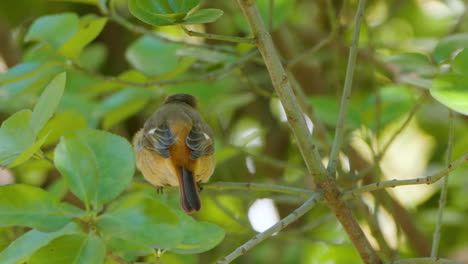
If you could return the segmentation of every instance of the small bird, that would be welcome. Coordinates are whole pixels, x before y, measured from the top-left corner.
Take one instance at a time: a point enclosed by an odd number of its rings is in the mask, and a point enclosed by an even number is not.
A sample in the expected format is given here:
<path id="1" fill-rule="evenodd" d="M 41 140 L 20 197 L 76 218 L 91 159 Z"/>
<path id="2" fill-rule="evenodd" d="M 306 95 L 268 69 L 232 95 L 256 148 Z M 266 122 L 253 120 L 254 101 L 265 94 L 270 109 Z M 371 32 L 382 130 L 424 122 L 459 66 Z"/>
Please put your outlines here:
<path id="1" fill-rule="evenodd" d="M 197 104 L 196 98 L 189 94 L 175 94 L 167 97 L 162 105 L 145 123 L 143 128 L 137 132 L 133 140 L 137 167 L 148 181 L 159 188 L 166 186 L 179 186 L 181 208 L 189 214 L 199 211 L 201 207 L 199 192 L 200 188 L 199 183 L 208 181 L 215 168 L 214 145 L 214 138 L 212 129 L 208 126 L 196 110 Z"/>

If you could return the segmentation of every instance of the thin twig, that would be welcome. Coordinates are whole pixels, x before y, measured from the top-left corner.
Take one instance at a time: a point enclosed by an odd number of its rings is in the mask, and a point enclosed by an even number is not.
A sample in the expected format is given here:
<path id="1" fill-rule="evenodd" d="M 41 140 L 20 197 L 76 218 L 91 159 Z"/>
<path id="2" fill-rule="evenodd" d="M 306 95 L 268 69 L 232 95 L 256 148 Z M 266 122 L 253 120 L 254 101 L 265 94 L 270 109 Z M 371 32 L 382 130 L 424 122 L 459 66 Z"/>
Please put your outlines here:
<path id="1" fill-rule="evenodd" d="M 465 154 L 442 170 L 430 176 L 419 178 L 410 179 L 404 180 L 397 180 L 395 179 L 387 181 L 383 181 L 367 185 L 342 193 L 341 199 L 346 200 L 357 196 L 363 193 L 382 189 L 387 188 L 407 185 L 426 184 L 431 184 L 436 182 L 459 166 L 468 161 L 468 153 Z"/>
<path id="2" fill-rule="evenodd" d="M 241 255 L 244 254 L 253 247 L 269 237 L 275 233 L 283 229 L 290 224 L 302 216 L 317 204 L 321 200 L 322 196 L 321 194 L 315 194 L 310 198 L 302 205 L 280 221 L 265 231 L 255 236 L 227 256 L 219 260 L 216 264 L 225 264 L 229 263 Z"/>
<path id="3" fill-rule="evenodd" d="M 144 82 L 139 82 L 126 80 L 111 76 L 102 75 L 93 71 L 90 71 L 82 67 L 76 63 L 72 63 L 71 66 L 72 67 L 65 65 L 65 67 L 73 69 L 93 77 L 98 78 L 105 81 L 126 85 L 140 87 L 164 86 L 182 84 L 186 83 L 205 82 L 217 80 L 223 78 L 227 74 L 243 64 L 246 63 L 256 56 L 259 53 L 255 50 L 248 53 L 242 57 L 218 70 L 211 72 L 198 76 L 190 78 L 178 79 L 161 80 Z"/>
<path id="4" fill-rule="evenodd" d="M 385 264 L 463 264 L 462 262 L 451 260 L 439 258 L 413 258 L 415 259 L 410 259 L 398 260 L 390 262 L 386 262 Z"/>
<path id="5" fill-rule="evenodd" d="M 365 4 L 365 0 L 360 0 L 358 4 L 355 20 L 352 42 L 350 49 L 347 68 L 344 86 L 343 89 L 343 93 L 340 105 L 340 110 L 336 127 L 334 140 L 327 168 L 329 175 L 334 175 L 336 169 L 336 165 L 338 161 L 338 157 L 344 136 L 345 128 L 345 122 L 347 118 L 348 107 L 350 98 L 352 84 L 356 59 L 358 51 L 358 46 L 360 31 L 360 27 L 363 15 Z"/>
<path id="6" fill-rule="evenodd" d="M 238 43 L 246 43 L 254 45 L 256 44 L 256 40 L 253 38 L 247 38 L 241 37 L 229 36 L 213 34 L 198 32 L 193 31 L 188 29 L 184 26 L 181 26 L 185 33 L 190 36 L 195 37 L 201 37 L 207 39 L 218 40 L 231 42 Z"/>
<path id="7" fill-rule="evenodd" d="M 224 190 L 248 190 L 261 191 L 282 193 L 287 194 L 308 198 L 317 193 L 318 192 L 314 191 L 286 186 L 269 184 L 247 183 L 225 182 L 218 182 L 216 183 L 212 183 L 204 185 L 203 184 L 203 188 L 207 189 Z"/>
<path id="8" fill-rule="evenodd" d="M 433 242 L 431 252 L 431 257 L 437 257 L 438 253 L 442 224 L 443 214 L 446 202 L 447 193 L 448 189 L 448 183 L 449 173 L 444 177 L 441 193 L 439 201 L 439 205 L 437 217 L 437 222 L 433 237 Z M 449 129 L 448 138 L 446 158 L 446 166 L 449 166 L 450 163 L 454 139 L 454 115 L 453 111 L 449 109 L 448 116 L 449 122 L 448 120 L 448 125 Z"/>

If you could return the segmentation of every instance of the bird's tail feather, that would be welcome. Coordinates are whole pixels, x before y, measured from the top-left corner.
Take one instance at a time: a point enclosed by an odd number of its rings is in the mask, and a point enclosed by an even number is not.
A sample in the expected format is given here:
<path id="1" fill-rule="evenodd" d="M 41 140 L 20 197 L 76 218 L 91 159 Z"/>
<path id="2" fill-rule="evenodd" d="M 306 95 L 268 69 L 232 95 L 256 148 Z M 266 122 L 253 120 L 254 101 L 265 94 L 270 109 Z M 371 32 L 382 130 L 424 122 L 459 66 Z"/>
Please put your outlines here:
<path id="1" fill-rule="evenodd" d="M 194 176 L 192 172 L 181 167 L 180 192 L 180 201 L 182 209 L 188 213 L 193 213 L 199 211 L 201 207 L 200 196 L 199 198 L 198 187 L 195 181 Z"/>

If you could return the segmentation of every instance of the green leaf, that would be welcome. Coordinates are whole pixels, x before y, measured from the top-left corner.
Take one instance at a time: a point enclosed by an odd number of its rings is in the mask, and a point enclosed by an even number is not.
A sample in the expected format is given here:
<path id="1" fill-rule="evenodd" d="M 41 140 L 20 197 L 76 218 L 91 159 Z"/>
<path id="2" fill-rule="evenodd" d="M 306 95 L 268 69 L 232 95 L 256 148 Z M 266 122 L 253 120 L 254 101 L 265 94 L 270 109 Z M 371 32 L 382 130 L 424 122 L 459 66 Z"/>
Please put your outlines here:
<path id="1" fill-rule="evenodd" d="M 179 254 L 195 254 L 207 251 L 213 248 L 223 240 L 225 235 L 224 229 L 212 223 L 204 222 L 199 222 L 189 215 L 188 215 L 180 208 L 178 196 L 174 196 L 175 199 L 166 199 L 160 196 L 153 197 L 173 210 L 176 214 L 180 222 L 179 225 L 183 235 L 183 241 L 174 248 L 169 249 L 169 251 Z"/>
<path id="2" fill-rule="evenodd" d="M 36 142 L 29 148 L 16 158 L 12 163 L 7 166 L 7 168 L 11 168 L 19 165 L 25 162 L 31 158 L 34 154 L 40 150 L 40 148 L 44 143 L 44 142 L 48 136 L 48 134 L 46 134 Z"/>
<path id="3" fill-rule="evenodd" d="M 224 12 L 222 10 L 218 9 L 202 9 L 194 12 L 190 14 L 184 19 L 182 24 L 194 24 L 205 23 L 209 23 L 213 22 L 217 20 L 222 16 Z"/>
<path id="4" fill-rule="evenodd" d="M 62 138 L 55 151 L 55 163 L 57 168 L 65 178 L 72 192 L 82 200 L 87 205 L 91 204 L 94 208 L 98 208 L 105 203 L 113 199 L 125 189 L 133 176 L 135 160 L 133 149 L 127 140 L 116 135 L 111 134 L 107 132 L 96 130 L 80 130 L 70 133 Z"/>
<path id="5" fill-rule="evenodd" d="M 178 59 L 176 52 L 180 46 L 176 44 L 165 42 L 149 37 L 145 36 L 132 43 L 125 53 L 126 57 L 132 66 L 149 76 L 165 73 L 176 68 L 178 64 Z"/>
<path id="6" fill-rule="evenodd" d="M 98 218 L 97 225 L 100 232 L 107 238 L 117 238 L 150 247 L 165 248 L 171 248 L 181 243 L 183 235 L 177 215 L 168 207 L 160 202 L 140 193 L 139 194 L 127 196 L 120 200 L 109 208 L 108 212 Z"/>
<path id="7" fill-rule="evenodd" d="M 0 263 L 5 264 L 16 264 L 20 262 L 22 263 L 29 257 L 35 253 L 36 251 L 50 243 L 53 239 L 66 235 L 79 233 L 81 232 L 78 227 L 75 223 L 71 222 L 60 230 L 53 232 L 41 232 L 37 230 L 32 230 L 24 234 L 11 243 L 9 246 L 0 253 Z"/>
<path id="8" fill-rule="evenodd" d="M 402 74 L 409 73 L 417 73 L 424 76 L 436 74 L 436 70 L 434 66 L 430 62 L 428 57 L 422 54 L 418 53 L 400 53 L 402 54 L 397 54 L 390 57 L 386 59 L 386 62 L 391 64 L 397 68 L 398 72 Z"/>
<path id="9" fill-rule="evenodd" d="M 103 18 L 97 17 L 93 15 L 89 15 L 84 17 L 80 20 L 78 32 L 65 43 L 61 47 L 58 52 L 68 58 L 72 59 L 77 60 L 83 49 L 86 46 L 98 36 L 106 24 L 108 18 Z"/>
<path id="10" fill-rule="evenodd" d="M 163 26 L 166 25 L 173 25 L 176 21 L 184 18 L 186 14 L 185 13 L 179 14 L 173 14 L 172 16 L 168 16 L 165 14 L 172 14 L 173 12 L 167 1 L 162 1 L 154 0 L 156 1 L 138 0 L 128 0 L 128 6 L 129 10 L 135 17 L 144 22 L 153 25 Z"/>
<path id="11" fill-rule="evenodd" d="M 464 75 L 450 74 L 439 76 L 433 80 L 433 85 L 430 91 L 432 96 L 441 103 L 455 111 L 468 116 L 468 77 Z"/>
<path id="12" fill-rule="evenodd" d="M 171 8 L 174 13 L 187 13 L 199 4 L 200 0 L 157 0 L 157 2 L 169 2 L 169 4 Z"/>
<path id="13" fill-rule="evenodd" d="M 33 23 L 28 32 L 25 38 L 26 41 L 38 40 L 43 41 L 47 43 L 56 49 L 58 49 L 78 32 L 79 28 L 79 20 L 78 16 L 74 13 L 62 13 L 64 14 L 59 14 L 40 17 Z"/>
<path id="14" fill-rule="evenodd" d="M 178 254 L 195 254 L 207 251 L 213 248 L 221 242 L 224 238 L 225 234 L 224 229 L 214 224 L 206 222 L 197 222 L 191 217 L 185 214 L 185 216 L 180 215 L 179 219 L 184 219 L 181 227 L 183 231 L 184 237 L 182 243 L 169 250 Z"/>
<path id="15" fill-rule="evenodd" d="M 455 73 L 464 74 L 468 74 L 468 48 L 466 48 L 458 54 L 455 58 L 452 64 L 453 69 Z"/>
<path id="16" fill-rule="evenodd" d="M 451 35 L 440 40 L 433 52 L 433 57 L 436 62 L 439 63 L 450 60 L 450 58 L 455 51 L 462 48 L 467 48 L 468 46 L 468 33 L 460 33 L 462 34 Z"/>
<path id="17" fill-rule="evenodd" d="M 105 245 L 101 238 L 92 234 L 87 235 L 79 234 L 68 235 L 62 236 L 54 240 L 46 246 L 42 248 L 33 255 L 28 263 L 31 264 L 62 264 L 66 263 L 81 264 L 101 264 L 104 262 L 106 250 Z"/>
<path id="18" fill-rule="evenodd" d="M 43 137 L 44 135 L 49 134 L 47 138 L 44 143 L 44 146 L 48 146 L 54 144 L 58 142 L 61 136 L 65 135 L 70 132 L 81 129 L 87 128 L 86 119 L 81 114 L 73 110 L 69 110 L 64 112 L 58 113 L 47 123 L 39 134 L 39 137 Z"/>
<path id="19" fill-rule="evenodd" d="M 8 118 L 7 120 L 3 122 L 0 128 L 0 166 L 7 166 L 18 158 L 23 152 L 27 150 L 33 145 L 35 140 L 35 136 L 33 131 L 30 127 L 30 122 L 32 114 L 30 110 L 21 110 Z"/>
<path id="20" fill-rule="evenodd" d="M 59 103 L 64 91 L 66 80 L 66 73 L 64 72 L 55 77 L 48 85 L 43 92 L 40 97 L 34 108 L 32 115 L 31 126 L 36 136 L 45 124 L 52 116 L 56 109 Z"/>
<path id="21" fill-rule="evenodd" d="M 65 216 L 60 204 L 58 201 L 54 200 L 52 196 L 45 191 L 39 188 L 27 185 L 19 184 L 12 185 L 0 186 L 0 226 L 12 226 L 16 225 L 21 226 L 25 226 L 39 229 L 41 231 L 54 231 L 59 229 L 66 225 L 71 219 L 67 216 Z"/>

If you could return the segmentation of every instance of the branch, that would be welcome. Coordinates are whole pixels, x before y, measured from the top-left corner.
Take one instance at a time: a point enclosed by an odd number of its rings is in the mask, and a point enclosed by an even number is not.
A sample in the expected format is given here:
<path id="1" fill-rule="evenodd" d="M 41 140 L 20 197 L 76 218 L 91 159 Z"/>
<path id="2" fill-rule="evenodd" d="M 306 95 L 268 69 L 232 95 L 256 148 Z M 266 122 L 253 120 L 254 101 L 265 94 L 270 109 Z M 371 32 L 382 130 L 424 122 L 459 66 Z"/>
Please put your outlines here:
<path id="1" fill-rule="evenodd" d="M 302 205 L 286 217 L 265 231 L 255 236 L 227 256 L 219 260 L 216 264 L 225 264 L 229 263 L 241 255 L 246 253 L 250 249 L 275 233 L 283 229 L 290 224 L 302 216 L 317 204 L 321 200 L 322 196 L 321 194 L 315 194 L 310 198 Z"/>
<path id="2" fill-rule="evenodd" d="M 274 192 L 288 194 L 308 198 L 312 196 L 317 194 L 317 192 L 309 190 L 297 188 L 278 185 L 267 184 L 249 183 L 222 182 L 215 183 L 203 185 L 203 189 L 226 190 L 248 190 L 261 191 Z"/>
<path id="3" fill-rule="evenodd" d="M 287 116 L 288 122 L 297 142 L 301 154 L 310 173 L 313 177 L 316 184 L 323 193 L 325 203 L 330 207 L 344 228 L 365 263 L 381 263 L 380 258 L 370 244 L 352 212 L 343 201 L 339 200 L 339 191 L 334 177 L 328 177 L 327 171 L 322 164 L 320 155 L 315 144 L 313 143 L 302 112 L 294 95 L 292 88 L 271 37 L 264 23 L 256 5 L 255 0 L 236 0 L 237 4 L 242 11 L 250 26 L 257 41 L 258 48 L 263 58 L 270 75 L 273 85 L 283 106 Z M 232 260 L 242 253 L 244 248 L 240 247 L 230 254 L 228 259 Z M 312 207 L 301 206 L 301 215 Z"/>
<path id="4" fill-rule="evenodd" d="M 327 169 L 330 174 L 334 174 L 336 170 L 336 166 L 345 131 L 345 121 L 347 118 L 347 114 L 350 97 L 356 59 L 358 51 L 358 46 L 360 30 L 361 20 L 362 20 L 365 3 L 365 0 L 360 0 L 358 6 L 356 14 L 355 21 L 352 43 L 350 49 L 346 74 L 345 81 L 343 89 L 343 94 L 341 100 L 341 105 L 336 128 L 335 132 L 335 136 L 328 164 Z"/>
<path id="5" fill-rule="evenodd" d="M 435 231 L 434 231 L 432 248 L 431 253 L 431 257 L 437 257 L 438 253 L 442 223 L 443 212 L 445 207 L 448 187 L 448 179 L 449 175 L 448 172 L 444 179 L 442 188 L 440 196 L 438 212 L 437 217 L 437 223 Z M 453 111 L 449 109 L 449 131 L 446 158 L 446 166 L 448 167 L 450 164 L 453 144 L 454 138 L 454 115 Z"/>
<path id="6" fill-rule="evenodd" d="M 445 259 L 437 258 L 413 258 L 415 259 L 410 259 L 400 260 L 384 263 L 387 264 L 463 264 L 462 262 Z"/>
<path id="7" fill-rule="evenodd" d="M 121 79 L 116 77 L 103 75 L 92 71 L 87 70 L 76 63 L 72 62 L 71 67 L 65 64 L 65 67 L 69 68 L 99 79 L 109 82 L 117 83 L 125 85 L 140 87 L 162 86 L 171 85 L 175 85 L 179 84 L 201 82 L 212 81 L 220 79 L 241 65 L 249 61 L 256 56 L 257 56 L 258 52 L 257 51 L 253 51 L 248 53 L 234 62 L 231 63 L 218 70 L 211 72 L 195 77 L 191 78 L 177 79 L 161 80 L 144 82 L 138 82 Z"/>
<path id="8" fill-rule="evenodd" d="M 425 177 L 421 178 L 417 178 L 404 180 L 397 180 L 395 179 L 387 181 L 383 181 L 367 185 L 342 193 L 341 199 L 346 200 L 356 197 L 362 193 L 369 192 L 386 188 L 406 185 L 427 184 L 431 184 L 436 182 L 459 166 L 468 161 L 468 153 L 465 154 L 451 164 L 450 164 L 444 169 L 430 176 Z"/>

